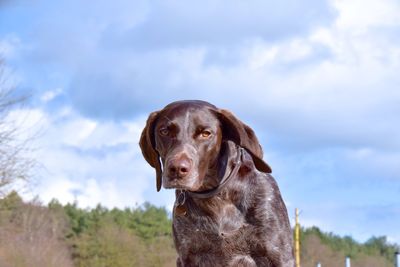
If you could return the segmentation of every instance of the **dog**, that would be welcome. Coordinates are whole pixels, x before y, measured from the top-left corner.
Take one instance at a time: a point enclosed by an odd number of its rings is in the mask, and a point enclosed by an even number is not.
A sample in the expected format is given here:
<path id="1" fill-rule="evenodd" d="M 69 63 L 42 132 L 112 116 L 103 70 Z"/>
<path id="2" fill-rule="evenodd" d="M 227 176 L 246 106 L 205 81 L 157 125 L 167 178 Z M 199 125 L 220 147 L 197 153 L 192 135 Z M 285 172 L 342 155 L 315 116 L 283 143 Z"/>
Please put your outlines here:
<path id="1" fill-rule="evenodd" d="M 226 266 L 253 266 L 294 267 L 292 234 L 286 208 L 275 180 L 271 175 L 271 168 L 263 159 L 263 151 L 253 130 L 227 110 L 219 109 L 208 102 L 196 100 L 186 100 L 171 103 L 161 110 L 150 114 L 140 139 L 140 145 L 144 158 L 156 170 L 157 192 L 163 187 L 167 189 L 175 189 L 176 198 L 173 210 L 173 239 L 178 254 L 177 266 L 197 266 L 201 267 Z"/>

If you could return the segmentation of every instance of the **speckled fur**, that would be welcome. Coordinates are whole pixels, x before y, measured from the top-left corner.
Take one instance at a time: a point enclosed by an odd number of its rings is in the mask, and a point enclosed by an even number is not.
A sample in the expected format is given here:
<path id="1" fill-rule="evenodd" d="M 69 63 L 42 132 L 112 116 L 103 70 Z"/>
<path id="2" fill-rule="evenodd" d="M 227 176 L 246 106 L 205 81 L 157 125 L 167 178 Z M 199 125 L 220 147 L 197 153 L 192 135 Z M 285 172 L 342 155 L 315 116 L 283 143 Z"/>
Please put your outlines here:
<path id="1" fill-rule="evenodd" d="M 292 234 L 285 205 L 276 182 L 270 174 L 272 168 L 262 159 L 263 151 L 253 130 L 228 111 L 219 109 L 205 101 L 179 101 L 170 104 L 161 110 L 151 113 L 141 137 L 140 144 L 143 155 L 149 164 L 156 170 L 157 190 L 163 187 L 176 189 L 176 201 L 173 213 L 173 236 L 178 255 L 177 266 L 186 267 L 214 267 L 237 266 L 294 267 Z M 199 198 L 187 192 L 203 192 L 217 188 L 225 172 L 233 171 L 239 146 L 243 152 L 240 169 L 231 176 L 228 183 L 216 194 L 208 198 Z M 184 162 L 185 171 L 180 177 L 176 176 L 175 165 L 180 161 Z M 207 130 L 206 138 L 199 138 L 199 132 Z"/>
<path id="2" fill-rule="evenodd" d="M 250 155 L 246 152 L 242 168 L 248 170 L 231 181 L 218 195 L 208 199 L 196 199 L 188 197 L 185 202 L 187 213 L 184 217 L 174 214 L 173 229 L 175 244 L 179 255 L 178 266 L 285 266 L 290 267 L 294 266 L 292 248 L 292 237 L 286 209 L 275 180 L 271 175 L 259 172 L 255 169 Z M 234 145 L 230 144 L 231 153 L 235 153 Z"/>

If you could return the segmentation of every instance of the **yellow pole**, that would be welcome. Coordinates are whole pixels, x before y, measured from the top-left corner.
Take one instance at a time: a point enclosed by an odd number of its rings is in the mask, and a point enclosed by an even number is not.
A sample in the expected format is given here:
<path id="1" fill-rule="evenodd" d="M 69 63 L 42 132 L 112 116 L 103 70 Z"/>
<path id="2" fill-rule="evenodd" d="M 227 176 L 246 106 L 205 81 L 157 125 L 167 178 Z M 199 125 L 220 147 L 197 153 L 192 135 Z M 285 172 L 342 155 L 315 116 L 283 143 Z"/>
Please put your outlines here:
<path id="1" fill-rule="evenodd" d="M 296 267 L 300 267 L 300 231 L 299 218 L 298 220 L 299 213 L 297 207 L 295 210 L 295 253 Z"/>

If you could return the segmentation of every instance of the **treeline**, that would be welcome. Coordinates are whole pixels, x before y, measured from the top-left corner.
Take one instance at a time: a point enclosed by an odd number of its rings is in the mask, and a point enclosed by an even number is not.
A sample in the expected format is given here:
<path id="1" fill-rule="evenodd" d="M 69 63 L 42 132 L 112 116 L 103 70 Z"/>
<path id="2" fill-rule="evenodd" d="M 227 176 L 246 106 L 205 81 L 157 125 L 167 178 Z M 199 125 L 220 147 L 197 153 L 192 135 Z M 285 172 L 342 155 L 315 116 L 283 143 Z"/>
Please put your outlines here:
<path id="1" fill-rule="evenodd" d="M 315 266 L 319 261 L 322 266 L 344 266 L 345 259 L 347 256 L 351 258 L 351 267 L 395 267 L 395 253 L 400 251 L 400 247 L 396 244 L 390 244 L 385 236 L 376 237 L 372 237 L 363 243 L 358 242 L 348 235 L 343 237 L 330 233 L 325 233 L 316 227 L 303 228 L 301 232 L 301 253 L 303 262 L 302 266 Z"/>
<path id="2" fill-rule="evenodd" d="M 0 200 L 0 267 L 106 267 L 155 266 L 176 266 L 176 255 L 171 235 L 171 221 L 166 210 L 147 204 L 133 208 L 119 209 L 108 209 L 100 205 L 93 209 L 81 209 L 75 204 L 60 205 L 55 199 L 45 207 L 36 201 L 29 203 L 24 203 L 17 193 L 13 192 L 6 197 Z"/>
<path id="3" fill-rule="evenodd" d="M 73 267 L 118 267 L 141 266 L 175 266 L 176 256 L 172 241 L 170 216 L 165 208 L 159 208 L 147 203 L 134 208 L 118 209 L 108 209 L 100 205 L 92 209 L 81 209 L 75 204 L 62 205 L 55 200 L 45 206 L 35 201 L 28 203 L 24 203 L 17 193 L 13 192 L 6 197 L 0 200 L 0 267 Z M 302 229 L 301 233 L 302 255 L 302 266 L 315 266 L 318 261 L 324 266 L 344 266 L 344 258 L 349 255 L 352 259 L 352 266 L 375 267 L 393 267 L 394 253 L 397 247 L 393 244 L 388 243 L 385 237 L 374 237 L 362 244 L 349 237 L 340 237 L 331 233 L 324 233 L 315 227 Z"/>

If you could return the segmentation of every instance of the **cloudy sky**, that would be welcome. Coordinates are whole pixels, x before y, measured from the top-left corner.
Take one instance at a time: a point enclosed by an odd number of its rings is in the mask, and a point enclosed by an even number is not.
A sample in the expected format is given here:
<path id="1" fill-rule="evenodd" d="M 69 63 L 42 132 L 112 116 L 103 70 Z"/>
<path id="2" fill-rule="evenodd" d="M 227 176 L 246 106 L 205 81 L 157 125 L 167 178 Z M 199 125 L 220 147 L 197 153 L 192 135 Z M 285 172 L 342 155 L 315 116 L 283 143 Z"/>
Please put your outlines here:
<path id="1" fill-rule="evenodd" d="M 390 241 L 400 242 L 400 2 L 395 0 L 336 0 L 226 1 L 174 1 L 150 0 L 82 1 L 21 0 L 0 2 L 0 53 L 5 61 L 9 79 L 21 94 L 32 94 L 31 100 L 24 107 L 13 110 L 9 116 L 31 131 L 39 130 L 40 134 L 35 141 L 35 156 L 43 166 L 37 175 L 31 194 L 38 194 L 45 203 L 55 197 L 64 203 L 76 200 L 83 207 L 92 207 L 98 203 L 111 207 L 132 206 L 146 201 L 171 208 L 174 198 L 172 191 L 155 192 L 155 172 L 141 156 L 138 139 L 149 112 L 160 109 L 171 101 L 183 99 L 202 99 L 232 111 L 254 128 L 264 148 L 266 160 L 272 167 L 292 219 L 295 207 L 302 209 L 301 221 L 305 226 L 317 225 L 323 230 L 351 236 L 362 242 L 374 235 L 387 235 Z"/>

